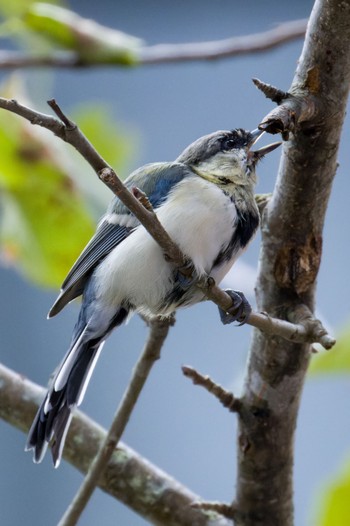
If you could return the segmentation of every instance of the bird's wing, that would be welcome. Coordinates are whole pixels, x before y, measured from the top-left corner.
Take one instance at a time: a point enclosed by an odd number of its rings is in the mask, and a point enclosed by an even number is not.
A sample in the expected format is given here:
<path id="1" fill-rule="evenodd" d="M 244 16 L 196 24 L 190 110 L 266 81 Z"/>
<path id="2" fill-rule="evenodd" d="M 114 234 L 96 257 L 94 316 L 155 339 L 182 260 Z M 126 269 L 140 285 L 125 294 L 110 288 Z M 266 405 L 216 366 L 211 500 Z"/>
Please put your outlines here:
<path id="1" fill-rule="evenodd" d="M 95 234 L 83 251 L 71 269 L 62 285 L 61 292 L 49 313 L 49 317 L 56 315 L 66 304 L 82 294 L 86 283 L 94 268 L 120 243 L 126 238 L 139 223 L 136 218 L 118 198 L 114 198 L 105 215 L 100 222 Z M 135 171 L 126 179 L 125 183 L 128 188 L 137 187 L 147 195 L 153 207 L 157 208 L 165 199 L 175 184 L 191 173 L 185 165 L 178 163 L 155 163 L 145 166 Z"/>

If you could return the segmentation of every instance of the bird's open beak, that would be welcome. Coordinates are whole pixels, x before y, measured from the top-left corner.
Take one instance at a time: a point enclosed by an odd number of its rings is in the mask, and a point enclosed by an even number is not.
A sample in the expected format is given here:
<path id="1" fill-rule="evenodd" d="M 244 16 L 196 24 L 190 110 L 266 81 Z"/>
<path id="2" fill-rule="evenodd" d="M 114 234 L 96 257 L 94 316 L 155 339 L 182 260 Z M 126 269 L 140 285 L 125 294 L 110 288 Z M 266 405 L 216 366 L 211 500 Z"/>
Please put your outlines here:
<path id="1" fill-rule="evenodd" d="M 254 151 L 250 150 L 250 149 L 258 140 L 265 132 L 262 130 L 256 129 L 250 132 L 252 138 L 248 146 L 248 157 L 251 161 L 256 162 L 266 155 L 274 150 L 283 143 L 281 142 L 275 142 Z"/>

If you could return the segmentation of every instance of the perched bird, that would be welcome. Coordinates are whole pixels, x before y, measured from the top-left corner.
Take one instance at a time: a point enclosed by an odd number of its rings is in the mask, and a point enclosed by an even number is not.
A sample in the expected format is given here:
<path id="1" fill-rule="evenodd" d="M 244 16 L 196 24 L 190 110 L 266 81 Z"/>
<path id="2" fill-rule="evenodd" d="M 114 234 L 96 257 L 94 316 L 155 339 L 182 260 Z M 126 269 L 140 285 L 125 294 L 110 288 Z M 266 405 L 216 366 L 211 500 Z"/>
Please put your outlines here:
<path id="1" fill-rule="evenodd" d="M 61 292 L 49 313 L 49 318 L 55 315 L 72 300 L 82 294 L 82 304 L 69 349 L 62 362 L 53 375 L 50 386 L 33 422 L 25 449 L 34 449 L 34 462 L 41 462 L 50 441 L 55 468 L 59 464 L 73 409 L 81 403 L 95 365 L 106 339 L 114 328 L 122 324 L 132 312 L 137 312 L 147 317 L 171 315 L 177 308 L 191 305 L 204 300 L 204 294 L 195 284 L 195 280 L 186 280 L 171 262 L 165 260 L 161 249 L 137 219 L 118 198 L 114 198 L 98 226 L 95 234 L 70 271 L 62 286 Z M 174 162 L 148 164 L 133 172 L 125 181 L 127 188 L 137 187 L 147 195 L 162 225 L 191 262 L 197 275 L 210 274 L 218 284 L 252 239 L 259 225 L 259 213 L 253 196 L 256 182 L 255 165 L 262 157 L 276 148 L 281 143 L 275 143 L 254 152 L 250 149 L 263 132 L 259 130 L 249 131 L 236 129 L 231 131 L 218 131 L 200 138 L 184 150 Z M 231 296 L 238 315 L 220 312 L 223 323 L 234 320 L 245 321 L 250 307 L 243 294 L 232 291 Z"/>

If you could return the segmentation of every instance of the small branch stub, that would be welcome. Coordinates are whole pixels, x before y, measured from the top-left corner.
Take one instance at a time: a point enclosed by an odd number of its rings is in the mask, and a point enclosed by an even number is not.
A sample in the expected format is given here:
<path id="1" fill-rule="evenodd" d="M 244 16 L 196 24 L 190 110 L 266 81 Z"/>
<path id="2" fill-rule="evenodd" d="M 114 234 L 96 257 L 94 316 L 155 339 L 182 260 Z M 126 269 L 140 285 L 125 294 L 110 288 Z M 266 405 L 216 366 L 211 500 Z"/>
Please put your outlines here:
<path id="1" fill-rule="evenodd" d="M 239 412 L 241 408 L 242 404 L 240 400 L 234 397 L 232 393 L 227 391 L 217 384 L 212 381 L 209 376 L 203 376 L 197 371 L 193 368 L 188 366 L 182 366 L 182 371 L 185 376 L 191 379 L 194 385 L 199 385 L 205 388 L 206 390 L 217 398 L 225 408 L 228 408 L 230 412 Z"/>
<path id="2" fill-rule="evenodd" d="M 290 96 L 289 93 L 279 89 L 269 84 L 265 83 L 260 80 L 256 78 L 253 78 L 252 80 L 256 87 L 268 98 L 279 105 L 282 101 L 286 99 Z"/>
<path id="3" fill-rule="evenodd" d="M 131 190 L 134 196 L 149 212 L 153 212 L 153 208 L 149 200 L 147 195 L 137 187 L 135 185 Z"/>
<path id="4" fill-rule="evenodd" d="M 254 78 L 253 82 L 258 89 L 263 92 L 266 97 L 278 104 L 278 107 L 273 109 L 259 124 L 259 129 L 263 130 L 269 133 L 274 134 L 281 133 L 284 140 L 288 140 L 290 133 L 294 133 L 301 123 L 305 123 L 314 117 L 316 113 L 315 92 L 311 90 L 305 90 L 305 92 L 297 96 L 279 89 L 258 79 Z"/>
<path id="5" fill-rule="evenodd" d="M 52 99 L 47 101 L 47 103 L 55 113 L 69 131 L 73 130 L 77 127 L 75 123 L 68 118 L 57 103 L 55 99 Z"/>

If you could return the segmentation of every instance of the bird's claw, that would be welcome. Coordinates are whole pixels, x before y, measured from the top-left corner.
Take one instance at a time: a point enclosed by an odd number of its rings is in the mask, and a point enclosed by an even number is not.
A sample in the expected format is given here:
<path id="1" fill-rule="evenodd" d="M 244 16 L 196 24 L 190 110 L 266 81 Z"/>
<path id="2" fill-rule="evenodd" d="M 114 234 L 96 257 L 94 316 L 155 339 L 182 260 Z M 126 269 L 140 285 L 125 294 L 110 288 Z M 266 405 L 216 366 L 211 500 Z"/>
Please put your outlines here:
<path id="1" fill-rule="evenodd" d="M 231 298 L 233 302 L 231 307 L 226 311 L 225 311 L 219 307 L 219 312 L 221 321 L 224 325 L 229 324 L 235 321 L 239 321 L 239 327 L 247 322 L 252 309 L 250 304 L 243 293 L 239 291 L 235 291 L 230 289 L 224 290 Z"/>
<path id="2" fill-rule="evenodd" d="M 175 275 L 175 280 L 178 284 L 183 290 L 188 290 L 195 282 L 197 278 L 194 266 L 192 261 L 187 261 L 184 265 L 176 270 Z"/>

